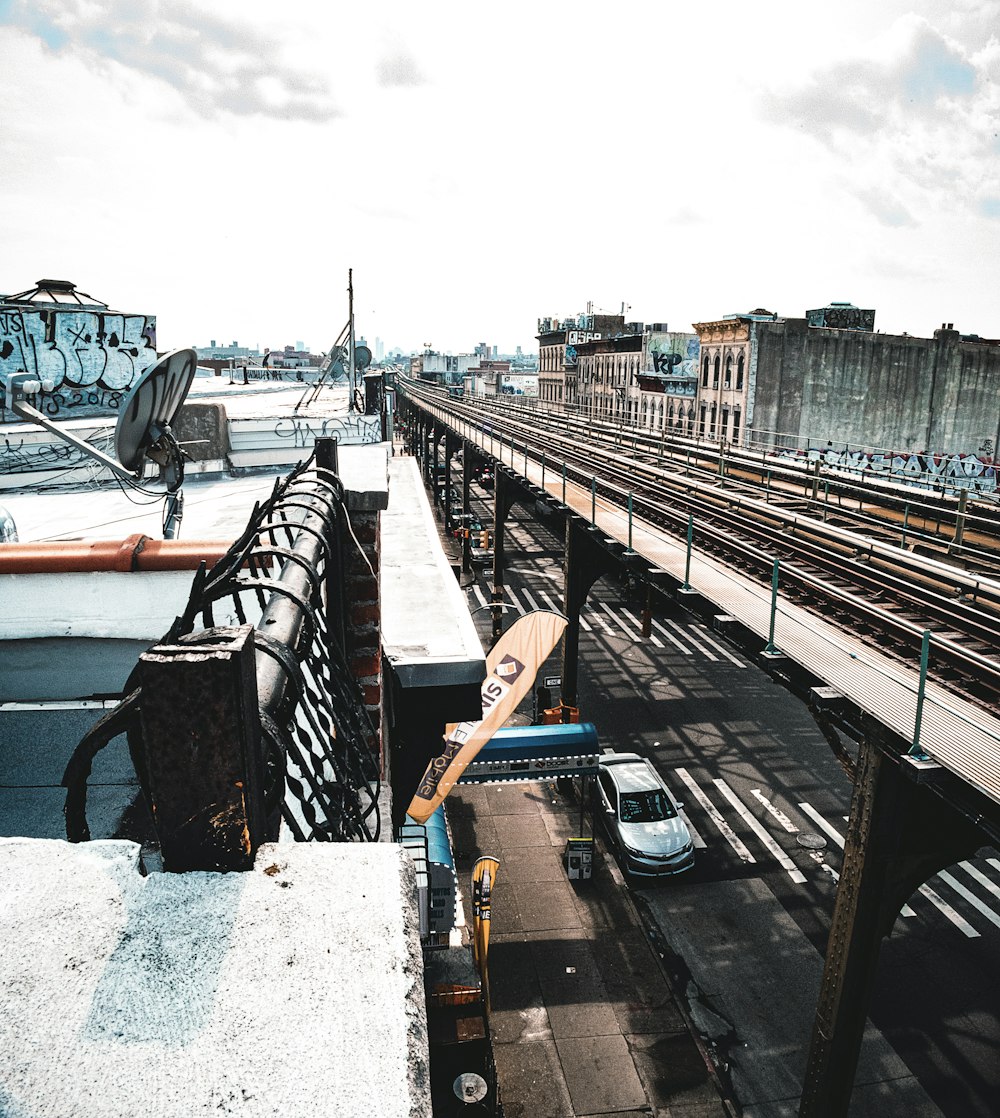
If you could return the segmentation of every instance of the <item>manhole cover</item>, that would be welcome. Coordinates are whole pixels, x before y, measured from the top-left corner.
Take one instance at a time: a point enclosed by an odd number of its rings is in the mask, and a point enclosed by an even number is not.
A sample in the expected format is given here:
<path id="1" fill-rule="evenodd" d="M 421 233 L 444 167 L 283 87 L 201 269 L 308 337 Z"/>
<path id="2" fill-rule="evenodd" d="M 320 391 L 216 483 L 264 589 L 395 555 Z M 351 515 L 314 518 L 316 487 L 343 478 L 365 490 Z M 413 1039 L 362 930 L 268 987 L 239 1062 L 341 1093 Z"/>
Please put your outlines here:
<path id="1" fill-rule="evenodd" d="M 813 833 L 805 832 L 807 833 L 800 833 L 796 836 L 796 840 L 799 845 L 810 850 L 823 850 L 827 845 L 827 840 L 820 835 Z"/>

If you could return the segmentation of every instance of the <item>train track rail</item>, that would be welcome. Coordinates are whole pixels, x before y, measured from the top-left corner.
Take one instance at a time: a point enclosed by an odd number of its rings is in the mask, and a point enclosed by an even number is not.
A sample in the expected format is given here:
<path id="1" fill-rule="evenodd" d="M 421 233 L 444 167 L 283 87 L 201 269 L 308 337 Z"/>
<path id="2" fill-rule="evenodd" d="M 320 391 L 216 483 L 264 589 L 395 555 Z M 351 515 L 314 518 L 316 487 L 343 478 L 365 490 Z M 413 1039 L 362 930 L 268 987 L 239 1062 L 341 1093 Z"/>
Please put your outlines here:
<path id="1" fill-rule="evenodd" d="M 961 525 L 987 546 L 953 548 L 958 508 L 940 509 L 914 499 L 908 547 L 891 532 L 871 530 L 872 507 L 880 507 L 880 493 L 850 498 L 865 508 L 859 521 L 840 513 L 832 524 L 829 504 L 789 493 L 790 486 L 803 487 L 802 474 L 768 478 L 767 488 L 692 464 L 689 446 L 679 463 L 677 447 L 671 455 L 652 455 L 647 442 L 623 440 L 619 430 L 592 430 L 544 412 L 467 403 L 410 380 L 403 391 L 428 408 L 478 434 L 487 452 L 510 461 L 546 461 L 554 474 L 565 469 L 568 481 L 594 490 L 598 497 L 624 507 L 630 498 L 634 516 L 682 540 L 693 517 L 695 546 L 752 579 L 769 584 L 777 559 L 782 592 L 791 600 L 830 619 L 903 662 L 918 665 L 925 631 L 931 635 L 930 677 L 945 688 L 995 713 L 1000 713 L 1000 581 L 1000 561 L 991 554 L 992 518 L 977 516 Z M 933 517 L 937 525 L 952 519 L 952 551 L 912 523 Z M 900 499 L 894 492 L 884 499 L 891 513 Z M 1000 556 L 1000 529 L 995 536 Z"/>

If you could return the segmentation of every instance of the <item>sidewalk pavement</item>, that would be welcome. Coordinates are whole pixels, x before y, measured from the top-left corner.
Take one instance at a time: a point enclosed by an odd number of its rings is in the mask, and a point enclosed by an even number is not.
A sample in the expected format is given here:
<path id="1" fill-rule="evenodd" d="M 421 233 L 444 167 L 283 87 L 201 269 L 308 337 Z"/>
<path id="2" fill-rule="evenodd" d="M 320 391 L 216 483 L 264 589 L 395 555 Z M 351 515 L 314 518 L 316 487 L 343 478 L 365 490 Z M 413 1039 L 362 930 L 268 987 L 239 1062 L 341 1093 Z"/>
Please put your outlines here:
<path id="1" fill-rule="evenodd" d="M 706 1059 L 671 992 L 626 891 L 615 879 L 599 848 L 595 849 L 593 876 L 590 880 L 568 881 L 561 859 L 567 838 L 590 834 L 589 816 L 582 825 L 579 801 L 546 782 L 456 787 L 447 802 L 456 866 L 466 906 L 466 924 L 471 928 L 470 877 L 475 858 L 489 853 L 500 861 L 493 893 L 489 969 L 492 1009 L 490 1024 L 505 1118 L 649 1118 L 725 1118 L 727 1111 Z"/>

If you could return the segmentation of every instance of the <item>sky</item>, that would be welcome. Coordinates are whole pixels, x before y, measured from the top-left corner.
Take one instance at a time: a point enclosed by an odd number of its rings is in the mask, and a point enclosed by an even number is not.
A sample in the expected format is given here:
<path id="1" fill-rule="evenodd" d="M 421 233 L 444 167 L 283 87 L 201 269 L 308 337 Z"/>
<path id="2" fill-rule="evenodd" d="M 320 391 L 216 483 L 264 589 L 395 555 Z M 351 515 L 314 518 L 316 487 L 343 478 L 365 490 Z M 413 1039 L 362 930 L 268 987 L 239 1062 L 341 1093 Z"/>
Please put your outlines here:
<path id="1" fill-rule="evenodd" d="M 219 341 L 279 348 L 303 339 L 315 352 L 329 348 L 346 322 L 348 270 L 353 269 L 357 333 L 395 348 L 469 352 L 478 342 L 536 352 L 537 319 L 595 309 L 688 331 L 691 324 L 761 307 L 792 318 L 836 300 L 876 309 L 876 329 L 928 337 L 942 322 L 984 337 L 1000 336 L 1000 0 L 843 0 L 835 6 L 788 0 L 617 1 L 511 0 L 501 5 L 374 0 L 349 5 L 303 0 L 0 0 L 0 292 L 19 293 L 41 277 L 67 279 L 120 312 L 156 314 L 159 349 Z"/>

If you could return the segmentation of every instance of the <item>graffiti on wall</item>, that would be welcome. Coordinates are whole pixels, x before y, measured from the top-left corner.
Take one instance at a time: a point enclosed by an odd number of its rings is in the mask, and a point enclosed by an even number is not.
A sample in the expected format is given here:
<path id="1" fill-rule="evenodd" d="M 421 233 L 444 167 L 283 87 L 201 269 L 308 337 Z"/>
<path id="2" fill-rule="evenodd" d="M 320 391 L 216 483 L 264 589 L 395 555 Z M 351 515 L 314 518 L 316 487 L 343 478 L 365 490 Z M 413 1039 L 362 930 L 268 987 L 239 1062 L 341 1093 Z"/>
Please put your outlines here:
<path id="1" fill-rule="evenodd" d="M 39 310 L 6 306 L 0 310 L 0 379 L 18 372 L 32 373 L 44 383 L 46 389 L 35 406 L 50 416 L 73 408 L 102 409 L 118 407 L 113 398 L 128 389 L 139 375 L 156 360 L 155 317 L 79 310 Z M 55 412 L 47 401 L 56 397 Z"/>
<path id="2" fill-rule="evenodd" d="M 274 433 L 278 438 L 290 440 L 295 448 L 311 448 L 317 438 L 328 437 L 336 438 L 340 444 L 368 444 L 381 442 L 381 420 L 379 415 L 369 416 L 356 414 L 347 416 L 323 418 L 296 417 L 279 419 L 275 425 Z"/>
<path id="3" fill-rule="evenodd" d="M 665 385 L 666 392 L 673 395 L 695 395 L 697 386 L 699 343 L 697 336 L 683 333 L 652 333 L 649 337 L 646 349 L 647 363 L 646 372 L 670 378 Z"/>
<path id="4" fill-rule="evenodd" d="M 927 489 L 968 489 L 984 492 L 994 492 L 997 488 L 995 464 L 994 459 L 983 452 L 949 454 L 838 450 L 829 446 L 825 448 L 810 448 L 805 452 L 791 450 L 779 452 L 785 457 L 803 458 L 859 473 L 879 475 Z"/>

